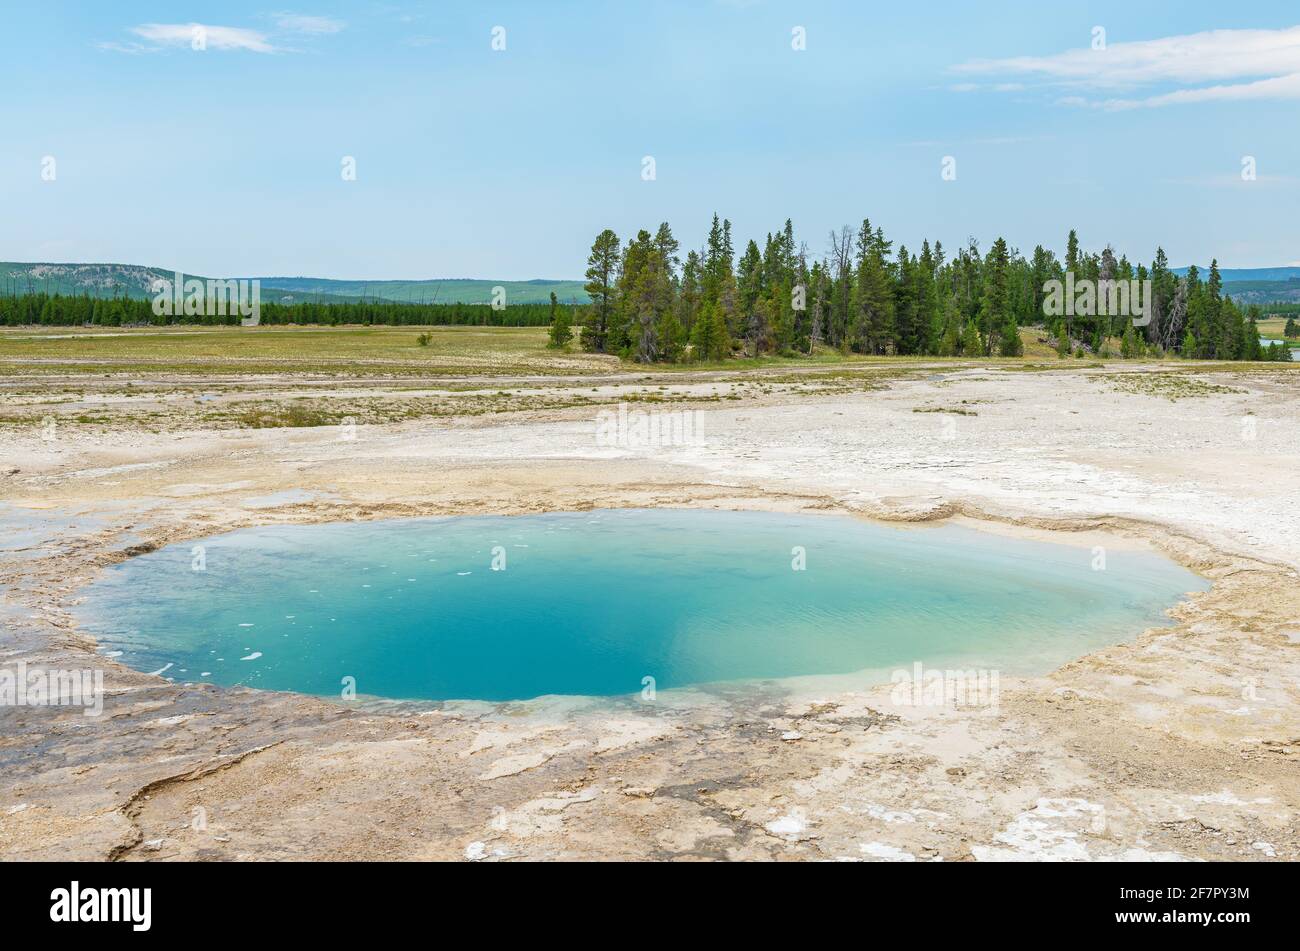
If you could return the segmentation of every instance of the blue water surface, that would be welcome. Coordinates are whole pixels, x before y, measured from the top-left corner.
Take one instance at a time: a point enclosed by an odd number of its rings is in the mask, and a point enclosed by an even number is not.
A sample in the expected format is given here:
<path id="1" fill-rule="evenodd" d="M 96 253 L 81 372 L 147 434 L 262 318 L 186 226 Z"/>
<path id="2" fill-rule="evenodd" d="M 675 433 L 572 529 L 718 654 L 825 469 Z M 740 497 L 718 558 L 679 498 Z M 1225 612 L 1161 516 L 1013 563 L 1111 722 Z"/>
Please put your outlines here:
<path id="1" fill-rule="evenodd" d="M 658 690 L 722 681 L 854 674 L 879 683 L 879 672 L 919 663 L 1035 674 L 1168 621 L 1163 612 L 1186 592 L 1207 588 L 1205 580 L 1151 552 L 1110 550 L 1101 571 L 1093 548 L 1011 538 L 957 526 L 895 527 L 845 517 L 726 511 L 655 509 L 496 517 L 457 517 L 254 528 L 158 550 L 117 565 L 86 591 L 82 624 L 126 664 L 171 678 L 338 696 L 351 677 L 359 694 L 405 700 L 517 700 L 552 694 L 603 695 L 636 694 L 649 676 Z"/>

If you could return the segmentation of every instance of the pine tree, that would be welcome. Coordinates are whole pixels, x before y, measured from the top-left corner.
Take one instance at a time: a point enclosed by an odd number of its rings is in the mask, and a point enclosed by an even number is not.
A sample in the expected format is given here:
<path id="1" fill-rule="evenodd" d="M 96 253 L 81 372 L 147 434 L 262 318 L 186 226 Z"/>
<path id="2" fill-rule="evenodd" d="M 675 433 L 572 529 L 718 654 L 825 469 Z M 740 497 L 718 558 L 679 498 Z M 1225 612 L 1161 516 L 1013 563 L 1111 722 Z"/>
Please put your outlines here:
<path id="1" fill-rule="evenodd" d="M 1184 278 L 1186 285 L 1186 313 L 1184 333 L 1184 345 L 1182 355 L 1189 358 L 1209 358 L 1213 356 L 1213 343 L 1211 330 L 1207 318 L 1206 298 L 1204 286 L 1200 280 L 1198 268 L 1194 265 L 1189 268 Z M 1196 343 L 1189 353 L 1185 343 L 1188 336 Z"/>
<path id="2" fill-rule="evenodd" d="M 854 285 L 852 345 L 864 353 L 887 354 L 894 343 L 894 298 L 891 277 L 886 265 L 885 255 L 889 246 L 879 229 L 872 233 L 869 221 L 864 220 L 858 236 L 858 274 Z"/>
<path id="3" fill-rule="evenodd" d="M 1239 360 L 1245 359 L 1249 349 L 1247 322 L 1243 313 L 1229 295 L 1223 299 L 1221 314 L 1221 330 L 1220 335 L 1221 343 L 1218 354 L 1220 359 Z"/>
<path id="4" fill-rule="evenodd" d="M 1110 306 L 1112 296 L 1109 290 L 1121 276 L 1119 263 L 1116 259 L 1113 250 L 1108 244 L 1100 254 L 1098 260 L 1097 292 L 1098 300 L 1098 308 L 1097 331 L 1101 339 L 1123 333 L 1123 329 L 1119 325 L 1127 320 L 1126 316 L 1115 314 Z M 1105 314 L 1101 314 L 1104 306 Z"/>
<path id="5" fill-rule="evenodd" d="M 896 350 L 899 354 L 914 354 L 923 352 L 925 336 L 920 330 L 917 297 L 918 290 L 913 259 L 909 257 L 906 246 L 900 246 L 896 269 L 897 279 L 894 286 L 894 319 Z"/>
<path id="6" fill-rule="evenodd" d="M 816 292 L 813 286 L 815 278 L 807 265 L 805 249 L 801 248 L 794 274 L 794 284 L 790 286 L 791 296 L 802 289 L 801 308 L 795 305 L 800 302 L 790 298 L 791 326 L 789 349 L 794 352 L 803 353 L 811 352 L 811 341 L 813 337 L 813 309 Z"/>
<path id="7" fill-rule="evenodd" d="M 1137 346 L 1136 335 L 1133 327 L 1131 321 L 1127 326 L 1122 337 L 1121 344 L 1121 356 L 1125 359 L 1131 359 L 1137 356 L 1136 348 Z"/>
<path id="8" fill-rule="evenodd" d="M 772 308 L 773 312 L 772 343 L 774 351 L 782 355 L 788 355 L 793 352 L 796 329 L 796 317 L 793 309 L 791 277 L 787 276 L 773 289 Z"/>
<path id="9" fill-rule="evenodd" d="M 730 343 L 733 338 L 738 338 L 742 335 L 741 316 L 738 301 L 738 292 L 735 278 L 729 267 L 723 271 L 717 302 L 715 302 L 714 319 L 720 321 L 725 329 L 724 341 L 728 351 L 730 350 Z"/>
<path id="10" fill-rule="evenodd" d="M 607 351 L 609 328 L 617 301 L 616 286 L 620 244 L 618 237 L 612 230 L 606 229 L 597 236 L 588 259 L 587 280 L 584 289 L 592 301 L 590 318 L 582 328 L 582 345 L 589 350 L 602 353 Z"/>
<path id="11" fill-rule="evenodd" d="M 670 308 L 662 312 L 658 319 L 657 336 L 659 347 L 659 358 L 669 362 L 678 362 L 682 357 L 686 340 L 686 333 L 679 319 L 675 310 Z"/>
<path id="12" fill-rule="evenodd" d="M 757 357 L 768 348 L 772 327 L 772 310 L 771 301 L 765 297 L 759 299 L 753 304 L 747 324 L 746 335 L 750 356 Z"/>
<path id="13" fill-rule="evenodd" d="M 1163 248 L 1159 247 L 1149 275 L 1152 283 L 1151 322 L 1145 329 L 1148 341 L 1157 344 L 1165 350 L 1173 349 L 1178 340 L 1179 327 L 1173 325 L 1171 317 L 1178 284 L 1178 280 L 1168 266 L 1168 261 Z"/>
<path id="14" fill-rule="evenodd" d="M 918 259 L 914 275 L 916 287 L 915 294 L 917 313 L 917 322 L 920 329 L 920 338 L 918 342 L 918 352 L 930 354 L 937 353 L 938 345 L 943 329 L 942 312 L 936 284 L 936 261 L 928 240 L 923 240 L 921 253 Z"/>
<path id="15" fill-rule="evenodd" d="M 689 334 L 693 328 L 700 307 L 702 291 L 701 286 L 701 256 L 693 249 L 687 255 L 683 265 L 678 302 L 678 318 L 685 332 Z"/>
<path id="16" fill-rule="evenodd" d="M 677 257 L 680 245 L 673 235 L 668 222 L 663 222 L 659 226 L 654 239 L 654 247 L 670 278 L 675 278 L 677 265 L 680 263 Z"/>
<path id="17" fill-rule="evenodd" d="M 1084 276 L 1080 272 L 1079 243 L 1076 230 L 1070 229 L 1067 240 L 1067 248 L 1064 263 L 1064 271 L 1066 275 L 1073 273 L 1076 280 Z M 1072 332 L 1071 319 L 1068 315 L 1063 318 L 1065 329 L 1065 337 L 1070 337 Z"/>
<path id="18" fill-rule="evenodd" d="M 1262 357 L 1262 346 L 1257 321 L 1257 307 L 1252 306 L 1246 324 L 1243 352 L 1241 359 L 1251 361 L 1259 361 Z"/>
<path id="19" fill-rule="evenodd" d="M 706 301 L 702 307 L 692 333 L 692 358 L 698 361 L 720 361 L 728 355 L 730 349 L 725 320 L 713 303 Z"/>
<path id="20" fill-rule="evenodd" d="M 711 302 L 716 302 L 720 284 L 723 255 L 723 236 L 719 218 L 715 211 L 706 243 L 703 285 L 704 299 Z"/>
<path id="21" fill-rule="evenodd" d="M 955 321 L 947 325 L 943 333 L 938 346 L 938 356 L 949 357 L 957 355 L 961 345 Z"/>
<path id="22" fill-rule="evenodd" d="M 820 263 L 815 263 L 809 276 L 809 297 L 811 305 L 807 354 L 812 355 L 824 339 L 825 304 L 827 300 L 827 286 L 829 281 Z"/>
<path id="23" fill-rule="evenodd" d="M 1055 262 L 1051 253 L 1038 244 L 1033 252 L 1029 281 L 1032 295 L 1031 320 L 1035 322 L 1041 319 L 1044 314 L 1044 285 L 1055 277 Z"/>
<path id="24" fill-rule="evenodd" d="M 1020 337 L 1015 319 L 1013 315 L 1008 314 L 1003 323 L 999 346 L 999 355 L 1005 357 L 1017 357 L 1023 355 L 1023 342 Z"/>
<path id="25" fill-rule="evenodd" d="M 763 292 L 763 263 L 757 244 L 752 240 L 747 243 L 746 249 L 739 262 L 736 283 L 739 307 L 741 316 L 747 325 L 751 318 L 756 303 Z"/>
<path id="26" fill-rule="evenodd" d="M 567 310 L 559 307 L 556 293 L 553 290 L 550 294 L 550 325 L 548 346 L 554 349 L 565 349 L 573 336 L 571 322 Z"/>
<path id="27" fill-rule="evenodd" d="M 1205 319 L 1209 341 L 1212 350 L 1209 355 L 1221 359 L 1236 359 L 1236 349 L 1241 335 L 1235 327 L 1222 296 L 1222 280 L 1215 258 L 1212 262 L 1205 288 Z"/>
<path id="28" fill-rule="evenodd" d="M 990 345 L 995 336 L 999 338 L 1000 353 L 1005 356 L 1015 356 L 1021 348 L 1014 318 L 1009 305 L 1008 280 L 1009 253 L 1006 240 L 1000 237 L 994 243 L 985 260 L 985 270 L 983 294 L 979 311 L 979 322 L 983 337 Z"/>
<path id="29" fill-rule="evenodd" d="M 713 313 L 713 305 L 705 300 L 697 314 L 696 319 L 689 334 L 690 346 L 690 359 L 697 361 L 704 361 L 709 359 L 711 326 Z"/>
<path id="30" fill-rule="evenodd" d="M 1166 351 L 1178 349 L 1183 345 L 1186 332 L 1188 301 L 1190 286 L 1186 278 L 1176 279 L 1174 296 L 1170 308 L 1167 329 L 1162 332 L 1162 343 Z M 1182 354 L 1186 356 L 1192 356 L 1183 349 Z"/>

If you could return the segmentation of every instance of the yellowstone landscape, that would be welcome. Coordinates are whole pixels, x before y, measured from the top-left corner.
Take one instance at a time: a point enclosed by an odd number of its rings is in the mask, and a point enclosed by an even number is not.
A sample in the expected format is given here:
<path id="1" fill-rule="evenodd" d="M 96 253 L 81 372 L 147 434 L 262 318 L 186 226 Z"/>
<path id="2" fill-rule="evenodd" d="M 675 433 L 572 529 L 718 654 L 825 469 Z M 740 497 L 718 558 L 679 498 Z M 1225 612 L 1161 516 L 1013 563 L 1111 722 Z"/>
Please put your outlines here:
<path id="1" fill-rule="evenodd" d="M 0 748 L 0 858 L 132 861 L 194 859 L 412 860 L 697 859 L 952 861 L 1041 860 L 1297 860 L 1300 852 L 1300 378 L 1294 364 L 1058 357 L 1039 329 L 1021 328 L 1024 356 L 999 359 L 845 356 L 678 366 L 638 365 L 604 354 L 548 350 L 546 328 L 188 327 L 142 329 L 8 328 L 0 332 L 0 658 L 37 667 L 104 670 L 103 716 L 89 718 L 79 706 L 6 708 Z M 1170 607 L 1168 621 L 1034 677 L 1002 676 L 996 708 L 899 704 L 888 683 L 802 678 L 702 685 L 608 697 L 553 696 L 507 702 L 406 702 L 360 694 L 348 700 L 219 685 L 124 666 L 76 621 L 86 587 L 135 556 L 249 527 L 436 516 L 578 512 L 630 508 L 762 510 L 907 524 L 919 532 L 938 522 L 1077 546 L 1085 563 L 1100 551 L 1156 551 L 1207 582 Z M 620 406 L 623 413 L 691 413 L 696 437 L 679 445 L 610 444 L 599 428 Z"/>
<path id="2" fill-rule="evenodd" d="M 1300 487 L 1300 22 L 1293 2 L 912 4 L 730 0 L 650 4 L 338 0 L 313 6 L 52 0 L 7 8 L 0 33 L 7 121 L 0 156 L 0 879 L 9 932 L 53 945 L 147 933 L 182 944 L 212 917 L 270 942 L 323 944 L 359 920 L 368 941 L 406 941 L 441 906 L 530 932 L 554 909 L 553 882 L 640 921 L 662 918 L 661 895 L 628 880 L 699 863 L 722 883 L 743 863 L 780 886 L 832 862 L 864 925 L 1109 939 L 1124 930 L 1177 941 L 1195 929 L 1228 943 L 1291 924 L 1289 868 L 1300 862 Z M 491 873 L 517 876 L 510 893 L 488 887 Z"/>

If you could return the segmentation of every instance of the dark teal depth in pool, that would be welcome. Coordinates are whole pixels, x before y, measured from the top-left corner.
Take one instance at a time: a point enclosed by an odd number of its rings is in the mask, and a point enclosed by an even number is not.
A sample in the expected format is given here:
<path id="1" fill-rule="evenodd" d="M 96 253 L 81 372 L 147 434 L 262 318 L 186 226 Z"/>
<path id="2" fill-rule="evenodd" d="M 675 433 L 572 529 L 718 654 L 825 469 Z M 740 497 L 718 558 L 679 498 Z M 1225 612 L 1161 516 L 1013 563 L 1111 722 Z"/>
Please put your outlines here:
<path id="1" fill-rule="evenodd" d="M 1168 623 L 1163 612 L 1186 592 L 1208 587 L 1200 577 L 1150 552 L 1110 550 L 1100 571 L 1092 548 L 1005 537 L 955 526 L 897 528 L 843 517 L 693 510 L 618 510 L 516 517 L 468 517 L 258 528 L 165 549 L 126 561 L 86 591 L 82 624 L 126 664 L 174 679 L 339 696 L 350 677 L 358 694 L 405 700 L 517 700 L 552 694 L 597 695 L 637 694 L 648 676 L 659 690 L 711 682 L 861 673 L 861 686 L 889 680 L 889 671 L 914 664 L 991 668 L 1013 675 L 1041 673 L 1101 646 L 1132 638 L 1144 628 Z"/>

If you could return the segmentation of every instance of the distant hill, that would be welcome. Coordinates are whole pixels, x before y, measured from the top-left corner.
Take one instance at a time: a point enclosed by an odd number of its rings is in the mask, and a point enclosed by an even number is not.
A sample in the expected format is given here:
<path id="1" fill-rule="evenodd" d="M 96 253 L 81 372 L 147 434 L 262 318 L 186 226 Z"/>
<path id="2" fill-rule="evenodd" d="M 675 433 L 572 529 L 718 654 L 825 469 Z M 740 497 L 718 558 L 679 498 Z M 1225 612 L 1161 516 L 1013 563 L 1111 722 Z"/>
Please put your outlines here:
<path id="1" fill-rule="evenodd" d="M 1220 275 L 1225 283 L 1246 282 L 1277 282 L 1300 281 L 1300 266 L 1289 266 L 1285 267 L 1261 268 L 1228 268 L 1220 269 Z M 1183 277 L 1188 271 L 1188 267 L 1172 268 L 1173 273 Z M 1209 267 L 1198 265 L 1198 271 L 1202 274 L 1208 273 Z"/>
<path id="2" fill-rule="evenodd" d="M 289 302 L 352 303 L 370 298 L 409 303 L 491 304 L 494 287 L 504 287 L 506 303 L 546 303 L 552 290 L 562 303 L 588 303 L 581 280 L 500 281 L 458 278 L 453 279 L 358 281 L 306 277 L 260 276 L 264 301 Z M 153 297 L 152 281 L 172 278 L 172 272 L 158 267 L 104 263 L 26 263 L 0 262 L 0 294 L 46 291 L 66 295 Z M 1300 267 L 1276 267 L 1221 270 L 1226 292 L 1241 303 L 1300 302 Z M 1176 275 L 1185 275 L 1187 267 L 1172 269 Z M 207 276 L 186 273 L 186 277 L 197 277 L 206 280 Z"/>
<path id="3" fill-rule="evenodd" d="M 587 302 L 582 281 L 567 280 L 498 281 L 469 279 L 442 279 L 411 281 L 349 281 L 302 277 L 260 277 L 263 301 L 292 302 L 350 303 L 372 298 L 411 303 L 446 303 L 487 304 L 492 302 L 493 287 L 504 287 L 507 304 L 545 303 L 553 290 L 562 303 Z M 0 294 L 39 292 L 106 297 L 152 298 L 155 279 L 173 279 L 173 272 L 162 268 L 122 264 L 30 263 L 0 262 Z M 186 277 L 207 280 L 208 276 L 186 273 Z"/>
<path id="4" fill-rule="evenodd" d="M 87 293 L 99 297 L 111 297 L 116 294 L 139 298 L 153 296 L 150 290 L 153 280 L 160 278 L 171 278 L 171 273 L 159 268 L 116 264 L 18 263 L 0 262 L 0 292 L 8 295 L 46 292 L 66 295 Z"/>
<path id="5" fill-rule="evenodd" d="M 407 281 L 353 281 L 300 277 L 260 277 L 264 295 L 269 287 L 299 295 L 300 299 L 310 300 L 321 294 L 335 297 L 342 296 L 358 299 L 376 298 L 409 303 L 449 303 L 488 304 L 492 302 L 493 288 L 504 287 L 506 303 L 547 303 L 552 290 L 561 303 L 586 303 L 588 298 L 583 288 L 585 282 L 574 280 L 497 281 L 461 278 Z"/>
<path id="6" fill-rule="evenodd" d="M 1300 267 L 1276 267 L 1270 268 L 1221 269 L 1220 273 L 1224 283 L 1224 291 L 1240 304 L 1264 304 L 1276 302 L 1300 302 Z M 1188 267 L 1172 268 L 1174 274 L 1182 276 L 1187 273 Z M 1208 271 L 1208 267 L 1197 266 L 1203 280 Z"/>

